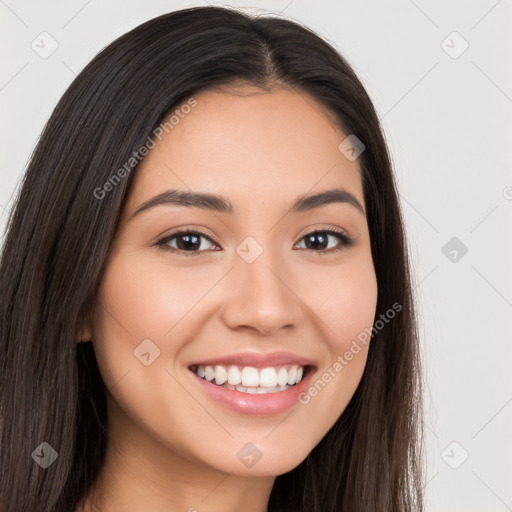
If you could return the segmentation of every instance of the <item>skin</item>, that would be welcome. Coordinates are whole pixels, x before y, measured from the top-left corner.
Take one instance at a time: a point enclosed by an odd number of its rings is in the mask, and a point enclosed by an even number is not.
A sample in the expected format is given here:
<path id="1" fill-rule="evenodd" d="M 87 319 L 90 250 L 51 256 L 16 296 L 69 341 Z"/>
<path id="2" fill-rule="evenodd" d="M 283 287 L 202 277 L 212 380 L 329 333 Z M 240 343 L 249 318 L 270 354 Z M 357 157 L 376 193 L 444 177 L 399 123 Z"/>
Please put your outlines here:
<path id="1" fill-rule="evenodd" d="M 351 192 L 365 207 L 358 161 L 349 161 L 337 148 L 347 135 L 333 125 L 320 105 L 307 95 L 277 89 L 270 93 L 246 87 L 235 94 L 209 91 L 194 96 L 199 104 L 150 151 L 137 170 L 105 270 L 97 298 L 92 325 L 84 325 L 80 340 L 92 339 L 101 375 L 108 387 L 109 439 L 106 461 L 93 492 L 89 496 L 85 508 L 93 511 L 92 498 L 103 512 L 116 511 L 266 511 L 275 476 L 290 471 L 302 461 L 338 419 L 357 388 L 365 366 L 368 347 L 364 347 L 308 405 L 297 403 L 283 413 L 267 417 L 248 416 L 228 409 L 209 398 L 196 383 L 188 366 L 198 360 L 247 351 L 266 352 L 285 350 L 312 359 L 317 368 L 313 382 L 347 350 L 360 332 L 373 324 L 377 298 L 377 284 L 371 254 L 366 216 L 348 203 L 335 203 L 303 213 L 287 213 L 296 197 L 338 187 Z M 170 188 L 220 194 L 229 198 L 239 211 L 236 215 L 170 205 L 156 206 L 128 220 L 139 205 Z M 203 238 L 200 255 L 189 257 L 164 251 L 153 243 L 176 228 L 199 229 L 212 237 L 213 242 Z M 320 228 L 339 228 L 355 240 L 353 246 L 331 253 L 305 247 L 304 236 Z M 250 265 L 236 253 L 236 247 L 249 235 L 263 247 L 263 253 Z M 143 365 L 132 352 L 147 337 L 162 351 L 150 366 Z M 253 467 L 246 467 L 235 455 L 250 440 L 263 455 Z M 342 243 L 335 237 L 329 236 L 329 249 Z"/>

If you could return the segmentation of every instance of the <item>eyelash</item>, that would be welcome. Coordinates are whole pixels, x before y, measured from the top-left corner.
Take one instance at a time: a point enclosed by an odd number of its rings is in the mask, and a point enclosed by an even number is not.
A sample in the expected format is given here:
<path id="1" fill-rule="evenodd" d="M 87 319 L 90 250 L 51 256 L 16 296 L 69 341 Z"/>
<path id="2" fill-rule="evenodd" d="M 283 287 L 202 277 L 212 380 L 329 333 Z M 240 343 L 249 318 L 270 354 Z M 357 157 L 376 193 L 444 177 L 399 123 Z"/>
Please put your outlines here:
<path id="1" fill-rule="evenodd" d="M 195 234 L 205 238 L 217 246 L 217 243 L 204 233 L 198 230 L 182 230 L 164 236 L 157 241 L 154 245 L 164 251 L 182 255 L 186 257 L 196 256 L 209 251 L 185 251 L 168 246 L 167 243 L 173 239 L 182 235 L 186 235 Z M 353 245 L 353 239 L 347 235 L 343 231 L 339 231 L 333 228 L 329 228 L 327 229 L 318 229 L 306 234 L 300 239 L 299 243 L 305 238 L 317 234 L 329 234 L 334 236 L 339 239 L 340 244 L 335 248 L 319 250 L 317 251 L 310 249 L 308 250 L 320 255 L 331 254 L 350 247 Z"/>

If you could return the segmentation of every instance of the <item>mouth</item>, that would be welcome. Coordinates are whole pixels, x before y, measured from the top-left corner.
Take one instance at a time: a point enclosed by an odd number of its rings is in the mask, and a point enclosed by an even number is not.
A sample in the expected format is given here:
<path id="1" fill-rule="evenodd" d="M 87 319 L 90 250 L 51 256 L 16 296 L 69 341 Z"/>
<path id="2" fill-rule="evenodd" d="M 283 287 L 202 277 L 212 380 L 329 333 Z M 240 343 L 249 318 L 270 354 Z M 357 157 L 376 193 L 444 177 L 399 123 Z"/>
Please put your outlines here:
<path id="1" fill-rule="evenodd" d="M 222 364 L 208 365 L 198 364 L 189 366 L 189 370 L 196 374 L 198 377 L 214 385 L 238 392 L 250 394 L 263 394 L 278 393 L 289 389 L 299 384 L 312 369 L 312 365 L 307 365 L 291 364 L 272 366 L 259 367 L 253 366 L 244 366 L 232 364 Z"/>
<path id="2" fill-rule="evenodd" d="M 280 351 L 269 353 L 249 352 L 227 355 L 217 358 L 193 362 L 188 367 L 193 382 L 207 399 L 238 414 L 260 416 L 269 416 L 281 413 L 300 403 L 298 398 L 308 387 L 316 374 L 317 367 L 312 360 L 289 352 Z"/>

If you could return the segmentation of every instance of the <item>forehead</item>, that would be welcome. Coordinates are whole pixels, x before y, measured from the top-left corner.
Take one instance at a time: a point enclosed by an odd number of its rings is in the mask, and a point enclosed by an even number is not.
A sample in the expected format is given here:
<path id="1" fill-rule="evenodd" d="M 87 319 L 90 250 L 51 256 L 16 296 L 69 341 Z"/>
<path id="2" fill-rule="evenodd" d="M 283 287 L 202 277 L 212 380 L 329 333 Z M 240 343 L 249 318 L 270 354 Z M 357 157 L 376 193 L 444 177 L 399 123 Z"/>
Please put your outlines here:
<path id="1" fill-rule="evenodd" d="M 350 191 L 364 204 L 358 163 L 347 159 L 337 147 L 347 137 L 333 122 L 325 108 L 305 93 L 280 90 L 269 92 L 248 88 L 234 93 L 204 91 L 194 96 L 195 106 L 174 116 L 172 128 L 163 134 L 141 163 L 134 178 L 129 205 L 133 206 L 169 188 L 217 193 L 230 197 L 234 203 L 253 201 L 266 204 L 276 201 L 280 202 L 315 189 L 340 186 Z"/>

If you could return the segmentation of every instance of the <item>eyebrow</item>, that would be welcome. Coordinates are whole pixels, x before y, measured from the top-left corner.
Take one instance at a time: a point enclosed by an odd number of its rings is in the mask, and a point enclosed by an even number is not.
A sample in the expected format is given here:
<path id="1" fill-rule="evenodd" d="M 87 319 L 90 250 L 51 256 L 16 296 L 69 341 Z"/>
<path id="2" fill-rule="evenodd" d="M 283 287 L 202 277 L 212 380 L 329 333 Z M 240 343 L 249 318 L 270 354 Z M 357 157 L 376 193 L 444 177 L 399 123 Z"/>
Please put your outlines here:
<path id="1" fill-rule="evenodd" d="M 238 211 L 228 198 L 215 194 L 196 192 L 177 190 L 168 190 L 148 200 L 140 205 L 130 217 L 130 220 L 141 213 L 157 206 L 170 205 L 192 208 L 198 208 L 232 215 Z M 312 195 L 305 195 L 299 196 L 290 209 L 289 213 L 303 212 L 326 206 L 333 203 L 346 203 L 353 206 L 362 214 L 366 215 L 363 207 L 356 197 L 348 191 L 339 188 L 335 188 Z"/>

